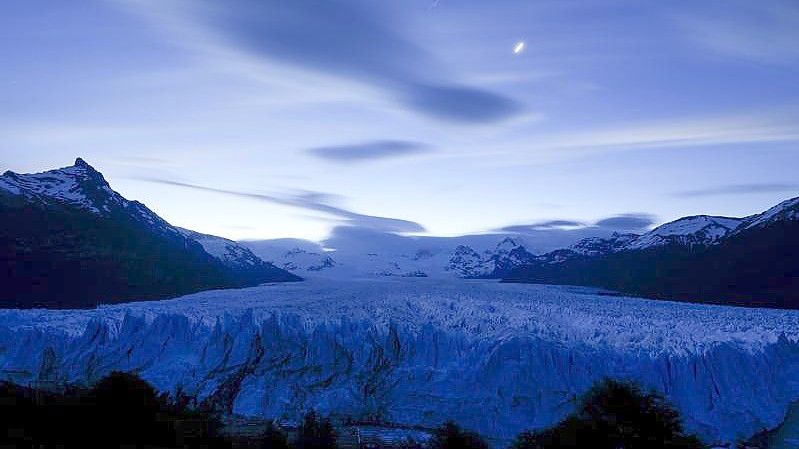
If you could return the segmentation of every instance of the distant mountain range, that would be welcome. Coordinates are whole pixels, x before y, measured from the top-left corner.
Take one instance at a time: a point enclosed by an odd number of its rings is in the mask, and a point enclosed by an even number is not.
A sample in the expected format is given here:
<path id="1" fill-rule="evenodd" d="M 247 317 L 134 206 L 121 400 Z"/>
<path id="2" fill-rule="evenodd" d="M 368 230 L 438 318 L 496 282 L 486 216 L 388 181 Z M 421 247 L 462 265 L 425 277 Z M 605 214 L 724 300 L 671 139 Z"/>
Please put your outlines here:
<path id="1" fill-rule="evenodd" d="M 78 308 L 132 300 L 161 299 L 208 289 L 250 286 L 265 282 L 294 281 L 300 278 L 261 260 L 245 247 L 221 238 L 199 234 L 172 226 L 139 202 L 127 200 L 112 189 L 101 174 L 83 160 L 77 159 L 74 166 L 33 174 L 4 173 L 0 179 L 0 260 L 4 268 L 0 272 L 0 306 L 25 308 L 36 307 Z"/>
<path id="2" fill-rule="evenodd" d="M 4 173 L 0 179 L 0 260 L 6 268 L 0 272 L 0 307 L 93 307 L 99 304 L 173 297 L 202 290 L 251 286 L 267 282 L 295 281 L 305 277 L 353 278 L 374 277 L 446 277 L 494 279 L 516 282 L 594 286 L 639 296 L 701 302 L 799 308 L 799 198 L 788 200 L 760 214 L 742 218 L 707 216 L 684 217 L 642 234 L 608 232 L 579 240 L 567 247 L 535 254 L 523 237 L 506 233 L 451 237 L 412 237 L 353 228 L 340 228 L 323 244 L 295 239 L 238 242 L 172 226 L 139 202 L 127 200 L 112 189 L 100 173 L 79 158 L 73 166 L 36 174 Z M 540 250 L 547 241 L 538 235 L 534 243 Z"/>
<path id="3" fill-rule="evenodd" d="M 615 235 L 608 239 L 584 239 L 568 248 L 551 252 L 538 257 L 531 263 L 513 270 L 503 279 L 507 282 L 518 282 L 596 286 L 629 294 L 657 298 L 738 305 L 799 308 L 799 197 L 785 201 L 762 213 L 742 218 L 703 216 L 686 217 L 663 225 L 643 235 Z"/>
<path id="4" fill-rule="evenodd" d="M 320 245 L 292 240 L 241 242 L 260 257 L 282 268 L 302 276 L 319 276 L 337 278 L 368 277 L 427 277 L 500 278 L 515 269 L 535 260 L 535 256 L 527 250 L 521 240 L 505 236 L 490 236 L 493 241 L 500 241 L 491 248 L 479 251 L 458 238 L 451 238 L 451 244 L 427 245 L 427 241 L 417 241 L 410 239 L 402 245 L 386 250 L 378 247 L 357 251 L 346 247 L 334 250 L 327 250 Z"/>

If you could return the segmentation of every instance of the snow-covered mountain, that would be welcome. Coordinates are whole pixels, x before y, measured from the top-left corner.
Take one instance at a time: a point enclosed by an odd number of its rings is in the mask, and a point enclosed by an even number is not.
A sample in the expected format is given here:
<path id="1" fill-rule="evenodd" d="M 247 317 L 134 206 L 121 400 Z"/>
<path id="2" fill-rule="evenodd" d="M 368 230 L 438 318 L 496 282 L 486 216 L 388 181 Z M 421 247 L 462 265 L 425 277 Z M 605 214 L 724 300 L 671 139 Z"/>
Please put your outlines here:
<path id="1" fill-rule="evenodd" d="M 178 230 L 167 223 L 143 204 L 137 201 L 129 201 L 113 190 L 101 174 L 81 158 L 77 158 L 73 166 L 51 170 L 40 173 L 22 174 L 6 171 L 0 178 L 0 193 L 8 200 L 47 207 L 67 207 L 86 211 L 101 217 L 108 217 L 121 215 L 145 224 L 155 232 L 170 234 L 179 234 Z"/>
<path id="2" fill-rule="evenodd" d="M 674 244 L 685 246 L 708 245 L 715 245 L 741 225 L 744 219 L 701 215 L 699 216 L 685 217 L 660 226 L 628 243 L 621 249 L 628 250 L 640 250 L 660 246 Z"/>
<path id="3" fill-rule="evenodd" d="M 743 224 L 735 231 L 740 231 L 765 227 L 771 224 L 782 222 L 799 221 L 799 197 L 784 201 L 777 205 L 760 214 L 745 218 Z"/>
<path id="4" fill-rule="evenodd" d="M 680 410 L 690 431 L 699 433 L 707 442 L 732 442 L 781 423 L 791 402 L 799 398 L 799 312 L 686 304 L 597 295 L 594 290 L 569 287 L 503 284 L 485 280 L 391 279 L 352 281 L 314 279 L 304 282 L 200 293 L 175 300 L 118 305 L 83 311 L 0 311 L 0 370 L 17 382 L 92 382 L 113 370 L 135 371 L 161 391 L 174 392 L 179 389 L 230 413 L 295 421 L 310 407 L 337 420 L 379 419 L 386 423 L 432 427 L 448 419 L 505 443 L 522 429 L 549 427 L 573 410 L 576 398 L 604 376 L 633 379 L 666 395 Z"/>
<path id="5" fill-rule="evenodd" d="M 457 273 L 459 277 L 468 278 L 499 278 L 512 270 L 530 263 L 535 259 L 535 255 L 527 251 L 523 244 L 516 238 L 504 237 L 493 250 L 486 250 L 481 255 L 469 246 L 459 245 L 451 254 L 446 269 L 452 272 Z"/>
<path id="6" fill-rule="evenodd" d="M 371 248 L 359 251 L 346 247 L 334 250 L 326 250 L 320 245 L 314 248 L 307 245 L 293 246 L 297 242 L 243 242 L 259 256 L 282 268 L 304 276 L 343 278 L 382 277 L 450 277 L 473 278 L 498 278 L 509 271 L 530 262 L 535 256 L 528 252 L 520 240 L 496 235 L 494 247 L 480 252 L 467 245 L 457 244 L 449 249 L 444 245 L 394 245 L 387 249 Z M 416 243 L 412 239 L 407 243 Z M 458 242 L 453 238 L 453 244 Z"/>
<path id="7" fill-rule="evenodd" d="M 487 268 L 484 260 L 482 256 L 469 246 L 463 245 L 458 245 L 453 251 L 445 268 L 446 270 L 457 274 L 458 277 L 467 278 L 476 278 L 485 276 L 487 273 Z"/>
<path id="8" fill-rule="evenodd" d="M 594 237 L 582 239 L 574 244 L 566 248 L 553 251 L 537 257 L 532 263 L 537 263 L 556 264 L 577 258 L 586 257 L 593 257 L 605 255 L 621 251 L 627 249 L 631 242 L 641 237 L 636 234 L 622 234 L 614 232 L 609 238 Z"/>
<path id="9" fill-rule="evenodd" d="M 534 262 L 505 276 L 507 281 L 597 286 L 650 297 L 731 304 L 799 308 L 799 197 L 784 202 L 760 214 L 744 218 L 701 216 L 686 217 L 663 225 L 643 235 L 615 240 L 597 239 L 583 241 L 568 249 L 551 252 L 540 257 Z M 591 247 L 589 251 L 579 251 L 585 247 Z"/>
<path id="10" fill-rule="evenodd" d="M 304 240 L 287 238 L 281 239 L 254 241 L 244 241 L 238 243 L 249 249 L 260 258 L 288 271 L 304 277 L 310 275 L 329 274 L 330 269 L 335 267 L 339 264 L 332 256 L 332 252 L 325 250 L 323 246 L 315 242 Z"/>
<path id="11" fill-rule="evenodd" d="M 627 234 L 613 233 L 610 238 L 589 238 L 581 240 L 568 248 L 575 253 L 584 256 L 595 256 L 619 251 L 628 247 L 632 241 L 636 240 L 639 236 L 635 234 Z"/>
<path id="12" fill-rule="evenodd" d="M 13 307 L 93 307 L 100 303 L 139 299 L 156 299 L 180 295 L 205 289 L 248 286 L 270 281 L 299 280 L 296 276 L 262 261 L 244 249 L 210 236 L 195 235 L 172 226 L 141 203 L 127 200 L 112 189 L 101 174 L 80 158 L 72 166 L 35 174 L 4 173 L 0 179 L 0 263 L 6 268 L 0 271 L 0 304 Z M 232 253 L 226 256 L 219 252 L 228 247 Z"/>
<path id="13" fill-rule="evenodd" d="M 265 262 L 259 258 L 250 250 L 244 246 L 234 241 L 220 237 L 201 233 L 182 228 L 177 228 L 183 235 L 199 243 L 207 253 L 231 267 L 252 267 Z"/>

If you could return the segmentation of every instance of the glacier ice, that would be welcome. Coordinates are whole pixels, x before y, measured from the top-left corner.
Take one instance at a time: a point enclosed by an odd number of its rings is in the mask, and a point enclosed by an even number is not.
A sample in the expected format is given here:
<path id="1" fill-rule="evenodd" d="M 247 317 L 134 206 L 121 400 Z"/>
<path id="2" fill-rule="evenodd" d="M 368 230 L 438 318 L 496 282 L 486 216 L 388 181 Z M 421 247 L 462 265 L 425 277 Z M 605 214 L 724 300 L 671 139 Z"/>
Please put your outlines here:
<path id="1" fill-rule="evenodd" d="M 367 419 L 407 425 L 434 426 L 449 418 L 498 441 L 506 441 L 521 430 L 552 425 L 571 411 L 578 396 L 603 376 L 634 379 L 667 395 L 685 415 L 687 427 L 709 442 L 731 441 L 780 424 L 791 401 L 799 400 L 799 311 L 736 308 L 649 300 L 605 295 L 595 289 L 458 280 L 391 278 L 364 280 L 311 280 L 303 283 L 267 285 L 246 289 L 205 292 L 167 301 L 123 304 L 91 310 L 0 310 L 0 376 L 19 382 L 67 382 L 91 383 L 112 370 L 134 370 L 162 391 L 181 391 L 209 401 L 232 413 L 295 421 L 308 407 L 337 418 Z"/>

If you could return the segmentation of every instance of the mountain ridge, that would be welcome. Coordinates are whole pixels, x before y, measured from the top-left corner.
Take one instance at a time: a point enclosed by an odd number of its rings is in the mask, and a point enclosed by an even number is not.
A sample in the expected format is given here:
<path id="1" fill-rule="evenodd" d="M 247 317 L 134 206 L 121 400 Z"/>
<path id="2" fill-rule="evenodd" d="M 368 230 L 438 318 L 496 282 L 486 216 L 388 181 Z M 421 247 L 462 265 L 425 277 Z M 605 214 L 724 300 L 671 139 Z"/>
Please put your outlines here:
<path id="1" fill-rule="evenodd" d="M 0 304 L 5 307 L 23 308 L 34 307 L 79 308 L 123 301 L 161 299 L 208 289 L 250 286 L 263 282 L 299 280 L 300 278 L 263 262 L 254 269 L 242 270 L 227 265 L 207 252 L 200 243 L 184 235 L 140 202 L 127 200 L 112 189 L 101 173 L 78 157 L 73 166 L 32 174 L 19 174 L 7 171 L 0 178 L 0 218 L 5 224 L 0 231 L 0 257 L 6 269 L 0 272 L 0 281 L 6 287 L 0 294 Z"/>
<path id="2" fill-rule="evenodd" d="M 504 282 L 567 284 L 599 287 L 652 298 L 749 306 L 799 308 L 799 198 L 791 198 L 761 213 L 742 218 L 699 216 L 686 217 L 663 225 L 636 239 L 627 244 L 589 255 L 577 254 L 573 251 L 565 257 L 562 251 L 545 254 L 532 263 L 513 271 L 504 278 Z M 683 234 L 667 231 L 675 229 L 683 229 Z"/>

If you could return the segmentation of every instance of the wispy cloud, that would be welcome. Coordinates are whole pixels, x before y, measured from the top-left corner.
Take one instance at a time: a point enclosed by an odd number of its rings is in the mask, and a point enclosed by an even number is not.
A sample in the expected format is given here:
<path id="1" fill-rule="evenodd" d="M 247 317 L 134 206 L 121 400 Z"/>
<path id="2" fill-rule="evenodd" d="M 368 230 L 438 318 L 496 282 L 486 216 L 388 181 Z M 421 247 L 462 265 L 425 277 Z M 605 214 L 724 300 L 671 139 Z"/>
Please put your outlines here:
<path id="1" fill-rule="evenodd" d="M 675 192 L 673 195 L 677 197 L 700 197 L 711 196 L 734 195 L 745 194 L 768 193 L 799 192 L 799 184 L 775 183 L 752 183 L 750 184 L 735 184 L 722 186 L 710 187 L 702 189 L 687 190 Z"/>
<path id="2" fill-rule="evenodd" d="M 628 231 L 633 232 L 646 230 L 650 227 L 655 224 L 655 218 L 653 215 L 644 213 L 630 213 L 626 214 L 622 214 L 605 218 L 597 221 L 593 226 L 622 231 Z"/>
<path id="3" fill-rule="evenodd" d="M 316 156 L 330 161 L 342 163 L 351 162 L 359 162 L 413 154 L 432 150 L 429 146 L 420 142 L 396 140 L 377 140 L 373 141 L 353 144 L 318 147 L 309 149 L 308 152 Z"/>
<path id="4" fill-rule="evenodd" d="M 646 232 L 655 222 L 655 216 L 644 213 L 629 213 L 611 216 L 601 219 L 593 223 L 588 223 L 579 221 L 559 219 L 543 221 L 530 224 L 507 226 L 496 230 L 500 232 L 509 232 L 523 234 L 553 231 L 566 231 L 598 229 L 606 231 L 639 232 Z"/>
<path id="5" fill-rule="evenodd" d="M 715 4 L 719 8 L 690 8 L 690 14 L 683 11 L 678 17 L 677 21 L 684 35 L 706 48 L 721 54 L 761 62 L 780 64 L 795 62 L 799 57 L 799 4 L 792 0 L 776 0 L 757 2 L 742 0 L 731 0 Z"/>
<path id="6" fill-rule="evenodd" d="M 133 0 L 121 0 L 150 16 L 167 14 L 183 19 L 183 24 L 176 24 L 174 19 L 166 23 L 186 29 L 192 27 L 203 30 L 216 37 L 218 44 L 231 48 L 234 52 L 247 54 L 256 59 L 279 62 L 306 70 L 320 72 L 363 83 L 387 93 L 411 110 L 451 121 L 479 123 L 500 121 L 515 115 L 523 109 L 516 101 L 489 91 L 448 81 L 440 62 L 391 26 L 395 19 L 379 14 L 380 8 L 370 8 L 356 2 L 341 0 L 318 1 L 310 0 L 263 0 L 259 1 L 231 0 L 225 2 L 168 0 L 150 3 Z"/>
<path id="7" fill-rule="evenodd" d="M 402 233 L 425 232 L 425 228 L 418 223 L 406 220 L 362 214 L 331 204 L 335 196 L 329 194 L 317 192 L 303 192 L 292 195 L 272 195 L 250 192 L 245 192 L 223 189 L 157 178 L 148 178 L 140 177 L 135 179 L 142 181 L 196 190 L 222 194 L 262 201 L 275 204 L 293 207 L 324 213 L 345 221 L 349 225 L 385 232 L 398 232 Z"/>
<path id="8" fill-rule="evenodd" d="M 795 108 L 776 108 L 772 110 L 738 115 L 725 115 L 713 117 L 696 117 L 626 124 L 566 133 L 543 134 L 532 140 L 514 141 L 492 151 L 484 150 L 458 155 L 462 157 L 489 158 L 498 166 L 544 163 L 597 154 L 648 149 L 675 148 L 799 141 L 799 109 Z"/>
<path id="9" fill-rule="evenodd" d="M 546 230 L 561 229 L 565 229 L 579 227 L 587 227 L 586 223 L 577 221 L 567 220 L 549 220 L 530 224 L 518 225 L 512 225 L 501 228 L 497 230 L 503 232 L 524 233 Z"/>

